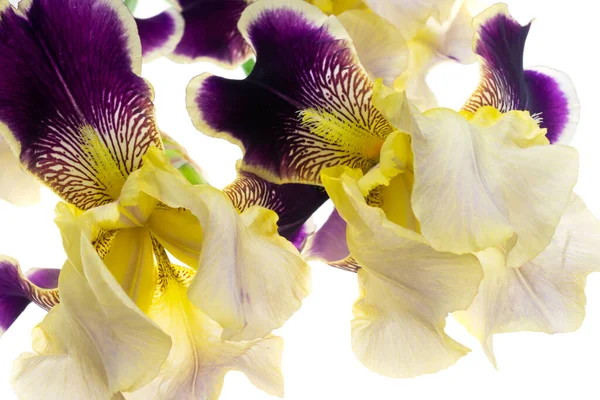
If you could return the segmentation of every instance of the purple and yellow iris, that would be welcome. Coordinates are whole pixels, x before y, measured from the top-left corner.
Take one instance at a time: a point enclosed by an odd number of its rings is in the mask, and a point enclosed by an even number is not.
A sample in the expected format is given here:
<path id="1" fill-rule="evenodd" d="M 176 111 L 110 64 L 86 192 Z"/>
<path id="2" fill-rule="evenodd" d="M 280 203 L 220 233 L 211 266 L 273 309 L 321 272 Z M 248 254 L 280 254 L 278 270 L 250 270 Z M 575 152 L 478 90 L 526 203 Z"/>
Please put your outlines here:
<path id="1" fill-rule="evenodd" d="M 191 185 L 168 160 L 154 117 L 151 86 L 139 76 L 143 56 L 135 20 L 120 0 L 34 0 L 22 2 L 17 9 L 4 2 L 0 9 L 0 131 L 24 168 L 65 200 L 57 208 L 57 219 L 68 259 L 57 280 L 57 270 L 39 270 L 22 274 L 14 259 L 0 262 L 0 319 L 2 331 L 8 328 L 31 300 L 51 311 L 36 330 L 35 354 L 25 354 L 14 364 L 13 387 L 22 398 L 39 398 L 47 393 L 58 398 L 122 398 L 121 392 L 136 392 L 137 397 L 179 398 L 178 392 L 209 398 L 219 395 L 225 373 L 233 368 L 246 373 L 257 386 L 272 394 L 281 394 L 280 354 L 281 340 L 269 334 L 297 310 L 310 289 L 310 270 L 292 244 L 277 234 L 277 214 L 262 207 L 250 207 L 244 197 L 251 194 L 276 207 L 277 195 L 257 192 L 271 187 L 254 187 L 252 192 L 228 190 L 242 210 L 238 210 L 226 194 L 206 184 Z M 308 216 L 300 207 L 282 227 L 295 232 Z M 324 200 L 323 191 L 305 186 L 318 203 Z M 43 385 L 33 385 L 39 376 L 45 376 Z M 117 353 L 119 360 L 105 357 Z"/>

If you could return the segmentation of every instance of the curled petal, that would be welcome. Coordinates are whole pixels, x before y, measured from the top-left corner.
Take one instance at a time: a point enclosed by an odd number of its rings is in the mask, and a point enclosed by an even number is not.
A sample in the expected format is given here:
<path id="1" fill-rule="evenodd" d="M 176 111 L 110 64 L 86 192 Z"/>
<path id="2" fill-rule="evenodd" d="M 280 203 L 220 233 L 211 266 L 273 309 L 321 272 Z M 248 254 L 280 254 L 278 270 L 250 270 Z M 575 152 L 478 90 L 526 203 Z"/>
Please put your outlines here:
<path id="1" fill-rule="evenodd" d="M 180 13 L 174 9 L 169 9 L 155 16 L 146 19 L 136 18 L 135 20 L 141 41 L 143 61 L 149 62 L 162 56 L 172 53 L 182 38 L 184 31 L 184 21 Z"/>
<path id="2" fill-rule="evenodd" d="M 74 252 L 61 271 L 59 282 L 61 304 L 52 309 L 41 324 L 35 329 L 33 347 L 36 354 L 28 353 L 22 355 L 14 362 L 11 380 L 19 398 L 26 399 L 54 398 L 67 399 L 109 399 L 123 391 L 136 390 L 153 379 L 159 371 L 170 350 L 171 340 L 138 309 L 105 267 L 86 235 L 80 235 L 78 259 L 73 258 Z M 77 233 L 73 233 L 72 238 L 77 237 Z"/>
<path id="3" fill-rule="evenodd" d="M 243 12 L 239 25 L 240 31 L 252 45 L 257 55 L 256 65 L 246 80 L 230 80 L 215 76 L 203 75 L 196 78 L 188 85 L 187 98 L 188 110 L 196 127 L 205 134 L 226 139 L 240 146 L 245 152 L 240 168 L 275 183 L 299 183 L 320 184 L 319 172 L 323 167 L 345 164 L 367 170 L 376 164 L 379 149 L 384 139 L 391 131 L 389 124 L 371 104 L 372 85 L 366 72 L 359 63 L 350 39 L 343 27 L 334 17 L 327 17 L 315 7 L 298 0 L 285 2 L 268 0 L 254 3 Z"/>
<path id="4" fill-rule="evenodd" d="M 373 371 L 392 377 L 410 377 L 435 372 L 451 365 L 470 351 L 444 333 L 445 319 L 449 312 L 466 309 L 472 302 L 482 277 L 481 267 L 474 256 L 438 252 L 428 245 L 422 236 L 389 220 L 383 210 L 367 205 L 359 186 L 361 174 L 347 168 L 337 167 L 323 171 L 323 182 L 339 212 L 348 224 L 348 246 L 351 254 L 361 266 L 359 273 L 360 296 L 354 306 L 354 319 L 352 323 L 352 343 L 354 352 L 361 362 Z"/>
<path id="5" fill-rule="evenodd" d="M 159 134 L 155 126 L 151 90 L 139 74 L 141 66 L 140 44 L 134 20 L 123 3 L 117 1 L 95 0 L 83 2 L 75 0 L 32 0 L 20 3 L 18 10 L 13 9 L 8 2 L 2 2 L 0 12 L 0 131 L 24 167 L 39 178 L 68 202 L 84 210 L 116 199 L 128 174 L 140 166 L 143 153 L 151 146 L 161 146 Z"/>
<path id="6" fill-rule="evenodd" d="M 569 201 L 571 191 L 576 182 L 578 169 L 578 156 L 575 149 L 565 146 L 548 146 L 544 133 L 526 112 L 512 111 L 503 115 L 489 107 L 479 110 L 470 121 L 457 113 L 446 109 L 435 109 L 420 117 L 418 122 L 420 130 L 412 134 L 415 179 L 412 203 L 415 215 L 420 223 L 423 236 L 438 250 L 459 253 L 477 252 L 491 247 L 506 246 L 508 266 L 519 266 L 538 255 L 548 244 Z"/>
<path id="7" fill-rule="evenodd" d="M 254 206 L 260 206 L 275 211 L 279 217 L 278 222 L 278 228 L 279 234 L 289 240 L 296 237 L 312 214 L 327 200 L 328 196 L 321 187 L 302 184 L 286 184 L 278 185 L 264 180 L 253 174 L 245 172 L 240 172 L 238 178 L 222 191 L 230 198 L 234 206 L 241 212 Z"/>
<path id="8" fill-rule="evenodd" d="M 484 269 L 484 278 L 481 284 L 479 293 L 468 310 L 455 313 L 456 318 L 475 336 L 482 342 L 485 351 L 491 361 L 496 364 L 492 342 L 494 334 L 523 331 L 554 333 L 570 332 L 579 328 L 585 316 L 585 288 L 586 278 L 589 273 L 600 271 L 600 258 L 597 250 L 600 245 L 600 223 L 577 196 L 573 195 L 569 206 L 565 212 L 548 247 L 534 259 L 517 268 L 506 268 L 503 252 L 495 249 L 488 250 L 478 255 Z"/>
<path id="9" fill-rule="evenodd" d="M 277 234 L 277 215 L 272 211 L 256 206 L 239 213 L 224 193 L 207 185 L 191 185 L 168 162 L 163 153 L 156 149 L 151 149 L 145 159 L 144 166 L 136 175 L 145 193 L 174 209 L 185 208 L 197 218 L 202 228 L 202 245 L 197 265 L 197 271 L 189 290 L 189 298 L 194 304 L 222 326 L 224 339 L 247 340 L 265 336 L 274 329 L 279 327 L 300 307 L 302 299 L 308 294 L 310 286 L 310 270 L 291 243 Z"/>
<path id="10" fill-rule="evenodd" d="M 252 54 L 252 49 L 238 29 L 237 25 L 243 11 L 252 0 L 178 0 L 182 16 L 185 22 L 185 26 L 182 38 L 169 58 L 177 62 L 189 62 L 208 61 L 226 68 L 234 68 L 244 63 Z"/>
<path id="11" fill-rule="evenodd" d="M 30 303 L 33 302 L 45 309 L 48 310 L 59 302 L 57 289 L 58 283 L 59 269 L 31 269 L 23 274 L 16 260 L 6 257 L 0 257 L 0 336 L 11 326 Z"/>
<path id="12" fill-rule="evenodd" d="M 34 204 L 40 201 L 40 183 L 33 177 L 22 170 L 18 160 L 12 152 L 4 139 L 0 135 L 0 198 L 16 205 L 23 206 Z"/>
<path id="13" fill-rule="evenodd" d="M 381 77 L 386 85 L 391 85 L 408 66 L 409 51 L 406 42 L 397 28 L 385 19 L 371 12 L 360 10 L 352 10 L 341 14 L 338 18 L 350 36 L 361 62 L 373 80 Z"/>
<path id="14" fill-rule="evenodd" d="M 160 376 L 140 390 L 128 395 L 128 399 L 136 400 L 155 399 L 175 400 L 186 399 L 218 399 L 222 387 L 225 374 L 230 370 L 243 371 L 254 385 L 272 395 L 283 396 L 283 378 L 281 372 L 282 339 L 271 336 L 248 342 L 230 342 L 221 340 L 222 328 L 188 300 L 187 293 L 187 284 L 178 279 L 181 275 L 178 271 L 181 267 L 170 265 L 162 265 L 160 273 L 164 284 L 162 292 L 156 298 L 149 316 L 173 338 L 173 346 L 169 357 L 163 365 Z"/>
<path id="15" fill-rule="evenodd" d="M 541 127 L 547 129 L 547 137 L 551 143 L 568 143 L 574 134 L 579 118 L 579 102 L 572 81 L 563 73 L 552 69 L 540 67 L 526 70 L 523 67 L 523 55 L 525 42 L 532 23 L 522 26 L 509 14 L 506 4 L 498 4 L 491 7 L 476 17 L 474 21 L 476 32 L 473 47 L 478 56 L 481 67 L 481 78 L 479 86 L 464 106 L 465 110 L 472 112 L 483 106 L 491 106 L 503 112 L 514 110 L 527 110 L 538 121 Z"/>
<path id="16" fill-rule="evenodd" d="M 441 23 L 446 20 L 450 14 L 455 0 L 365 0 L 365 3 L 376 13 L 384 17 L 397 26 L 406 40 L 410 40 L 424 27 L 428 19 L 432 17 Z"/>

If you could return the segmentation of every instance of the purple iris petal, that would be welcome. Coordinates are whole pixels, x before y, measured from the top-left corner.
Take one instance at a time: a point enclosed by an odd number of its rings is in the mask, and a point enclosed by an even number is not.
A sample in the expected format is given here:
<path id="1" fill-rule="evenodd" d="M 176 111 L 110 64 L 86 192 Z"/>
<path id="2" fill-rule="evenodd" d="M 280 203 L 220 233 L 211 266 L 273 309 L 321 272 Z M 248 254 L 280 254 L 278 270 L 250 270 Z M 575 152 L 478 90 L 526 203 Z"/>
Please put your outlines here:
<path id="1" fill-rule="evenodd" d="M 18 13 L 6 2 L 0 8 L 0 120 L 6 127 L 2 133 L 18 154 L 23 166 L 41 179 L 68 202 L 84 209 L 110 202 L 117 196 L 127 175 L 141 165 L 142 157 L 149 146 L 160 146 L 160 136 L 155 126 L 151 90 L 143 79 L 136 75 L 141 70 L 141 52 L 134 19 L 122 2 L 101 0 L 32 0 L 24 3 Z"/>
<path id="2" fill-rule="evenodd" d="M 346 240 L 346 222 L 335 209 L 330 216 L 320 229 L 308 239 L 302 254 L 308 259 L 312 259 L 330 263 L 346 259 L 350 254 Z"/>
<path id="3" fill-rule="evenodd" d="M 382 140 L 391 132 L 391 127 L 383 117 L 371 104 L 372 84 L 363 68 L 358 62 L 351 43 L 342 27 L 315 11 L 307 3 L 294 4 L 294 9 L 272 2 L 257 2 L 247 8 L 240 22 L 240 27 L 253 45 L 257 58 L 256 66 L 246 80 L 229 80 L 221 77 L 204 75 L 193 80 L 188 88 L 188 108 L 196 126 L 204 133 L 218 137 L 223 137 L 241 146 L 245 152 L 241 168 L 276 183 L 297 182 L 319 184 L 321 168 L 342 164 L 366 170 L 376 164 Z"/>
<path id="4" fill-rule="evenodd" d="M 525 110 L 530 112 L 532 116 L 540 122 L 540 126 L 548 129 L 547 136 L 551 143 L 568 141 L 573 134 L 578 120 L 579 104 L 571 81 L 561 72 L 549 69 L 523 70 L 523 55 L 526 40 L 531 24 L 522 26 L 510 16 L 505 5 L 496 5 L 476 19 L 476 34 L 474 48 L 480 60 L 482 77 L 479 86 L 463 108 L 472 112 L 483 106 L 492 106 L 503 112 L 514 110 Z"/>
<path id="5" fill-rule="evenodd" d="M 23 276 L 16 261 L 8 258 L 2 258 L 0 261 L 0 335 L 10 327 L 32 301 L 45 309 L 49 309 L 54 305 L 58 303 L 58 293 L 56 289 L 58 285 L 58 277 L 60 270 L 56 269 L 38 269 L 27 271 L 26 276 Z"/>
<path id="6" fill-rule="evenodd" d="M 303 231 L 304 224 L 318 208 L 329 198 L 323 188 L 315 186 L 302 184 L 287 184 L 277 185 L 264 180 L 253 174 L 241 172 L 238 178 L 231 185 L 227 186 L 224 190 L 236 208 L 241 211 L 255 205 L 264 207 L 274 211 L 279 215 L 278 226 L 280 235 L 293 242 L 303 243 L 307 233 Z"/>
<path id="7" fill-rule="evenodd" d="M 185 24 L 183 36 L 174 51 L 174 61 L 198 61 L 204 59 L 215 62 L 224 67 L 235 67 L 243 63 L 252 54 L 252 50 L 240 33 L 237 28 L 238 21 L 243 11 L 250 2 L 246 0 L 179 0 L 181 11 Z"/>
<path id="8" fill-rule="evenodd" d="M 174 10 L 168 10 L 150 18 L 144 19 L 136 18 L 135 20 L 140 38 L 142 47 L 142 53 L 145 63 L 154 59 L 169 54 L 174 50 L 182 36 L 183 32 L 183 20 L 179 14 Z"/>

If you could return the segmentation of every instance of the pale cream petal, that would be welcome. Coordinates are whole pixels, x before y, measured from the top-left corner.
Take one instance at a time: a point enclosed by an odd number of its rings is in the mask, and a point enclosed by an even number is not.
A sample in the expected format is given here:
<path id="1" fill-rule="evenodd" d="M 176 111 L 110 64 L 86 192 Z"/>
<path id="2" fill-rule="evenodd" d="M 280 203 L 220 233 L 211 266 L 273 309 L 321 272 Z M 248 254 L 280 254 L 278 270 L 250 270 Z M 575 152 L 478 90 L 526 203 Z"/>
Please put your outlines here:
<path id="1" fill-rule="evenodd" d="M 272 330 L 281 326 L 301 305 L 301 301 L 310 291 L 310 270 L 293 245 L 277 234 L 277 216 L 274 212 L 261 207 L 252 207 L 239 214 L 225 194 L 207 185 L 192 186 L 171 166 L 160 151 L 149 150 L 143 169 L 139 173 L 142 190 L 172 208 L 187 208 L 198 218 L 203 231 L 202 247 L 196 275 L 190 287 L 189 295 L 192 302 L 224 327 L 223 339 L 247 340 L 266 336 Z"/>
<path id="2" fill-rule="evenodd" d="M 455 0 L 365 0 L 365 3 L 376 13 L 387 19 L 398 27 L 407 40 L 412 39 L 425 25 L 428 19 L 432 17 L 441 22 L 445 21 L 450 15 Z"/>
<path id="3" fill-rule="evenodd" d="M 536 145 L 535 135 L 540 131 L 526 112 L 513 111 L 499 116 L 482 108 L 470 121 L 458 113 L 445 109 L 434 109 L 417 118 L 420 130 L 412 134 L 415 179 L 412 203 L 414 212 L 420 223 L 423 236 L 438 250 L 459 253 L 471 253 L 498 246 L 507 246 L 507 264 L 514 267 L 532 259 L 547 246 L 569 201 L 570 194 L 577 178 L 578 156 L 575 149 L 559 145 Z M 493 121 L 485 121 L 484 115 L 495 115 Z M 521 146 L 533 142 L 531 148 Z"/>
<path id="4" fill-rule="evenodd" d="M 600 222 L 586 208 L 582 201 L 574 195 L 548 247 L 534 259 L 518 268 L 509 268 L 505 265 L 504 255 L 500 250 L 492 249 L 478 254 L 484 268 L 484 278 L 480 287 L 480 291 L 469 310 L 455 313 L 455 317 L 475 336 L 481 341 L 490 360 L 495 364 L 492 340 L 493 334 L 523 331 L 532 331 L 550 333 L 570 332 L 579 328 L 585 315 L 585 286 L 587 274 L 600 270 Z"/>
<path id="5" fill-rule="evenodd" d="M 13 364 L 12 384 L 20 399 L 95 399 L 102 400 L 111 398 L 122 391 L 134 390 L 154 379 L 170 350 L 171 340 L 135 306 L 106 268 L 85 235 L 81 235 L 80 258 L 69 260 L 62 269 L 59 280 L 61 303 L 52 310 L 34 332 L 34 350 L 38 354 L 24 354 Z"/>
<path id="6" fill-rule="evenodd" d="M 21 169 L 19 162 L 2 136 L 0 136 L 0 198 L 16 205 L 25 206 L 37 203 L 40 199 L 40 183 L 33 176 L 26 173 Z"/>
<path id="7" fill-rule="evenodd" d="M 359 60 L 373 80 L 381 78 L 386 85 L 392 85 L 395 80 L 408 66 L 408 47 L 400 31 L 391 23 L 376 14 L 363 10 L 353 10 L 342 13 L 338 18 L 348 33 L 358 54 Z"/>
<path id="8" fill-rule="evenodd" d="M 225 374 L 232 369 L 245 373 L 254 385 L 270 394 L 283 396 L 283 378 L 281 372 L 282 340 L 274 336 L 247 342 L 229 342 L 221 340 L 221 327 L 188 301 L 186 285 L 173 278 L 177 274 L 171 274 L 166 280 L 164 291 L 156 300 L 150 315 L 173 339 L 173 346 L 168 359 L 163 366 L 160 374 L 152 383 L 137 391 L 127 395 L 127 399 L 142 400 L 150 399 L 173 400 L 217 400 L 221 391 Z"/>
<path id="9" fill-rule="evenodd" d="M 449 312 L 465 309 L 471 304 L 482 277 L 481 267 L 474 256 L 438 252 L 429 246 L 422 236 L 388 220 L 382 209 L 367 206 L 359 187 L 360 172 L 340 167 L 325 170 L 322 175 L 323 182 L 338 211 L 348 224 L 347 236 L 350 253 L 362 268 L 359 272 L 360 296 L 353 309 L 355 318 L 352 322 L 352 335 L 353 349 L 360 361 L 373 371 L 392 377 L 410 377 L 438 371 L 452 365 L 469 350 L 444 333 L 445 319 Z"/>

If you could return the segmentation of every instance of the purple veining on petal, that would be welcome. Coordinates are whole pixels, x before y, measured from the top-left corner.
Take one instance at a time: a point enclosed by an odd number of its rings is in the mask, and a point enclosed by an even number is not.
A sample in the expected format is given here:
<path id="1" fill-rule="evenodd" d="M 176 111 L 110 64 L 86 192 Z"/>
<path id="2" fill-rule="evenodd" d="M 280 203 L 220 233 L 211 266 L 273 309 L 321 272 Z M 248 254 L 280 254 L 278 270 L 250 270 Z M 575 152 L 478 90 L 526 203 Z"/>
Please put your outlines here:
<path id="1" fill-rule="evenodd" d="M 357 61 L 349 40 L 336 38 L 323 24 L 317 24 L 302 13 L 282 6 L 282 8 L 264 9 L 248 26 L 248 35 L 257 55 L 257 63 L 246 80 L 231 80 L 214 76 L 196 78 L 190 86 L 194 102 L 189 108 L 198 108 L 199 117 L 194 116 L 195 110 L 191 111 L 197 127 L 205 133 L 226 138 L 242 147 L 245 152 L 241 168 L 276 182 L 298 182 L 319 184 L 321 168 L 342 164 L 357 168 L 368 169 L 378 162 L 368 150 L 353 141 L 356 137 L 350 137 L 346 140 L 337 140 L 335 135 L 317 134 L 303 121 L 301 111 L 314 110 L 322 116 L 331 118 L 337 125 L 360 132 L 361 140 L 379 141 L 391 132 L 391 127 L 371 103 L 372 84 L 364 70 Z"/>
<path id="2" fill-rule="evenodd" d="M 135 19 L 142 46 L 142 55 L 145 58 L 160 51 L 161 55 L 165 55 L 173 50 L 178 43 L 174 42 L 171 48 L 167 49 L 168 45 L 178 34 L 180 35 L 178 23 L 174 13 L 170 11 L 165 11 L 155 16 L 144 19 L 137 18 Z"/>
<path id="3" fill-rule="evenodd" d="M 206 58 L 214 61 L 224 66 L 233 67 L 240 65 L 252 54 L 252 49 L 246 42 L 237 28 L 238 21 L 243 11 L 249 3 L 245 0 L 180 0 L 181 12 L 185 22 L 184 33 L 182 38 L 174 51 L 174 61 L 192 61 Z"/>
<path id="4" fill-rule="evenodd" d="M 306 245 L 303 251 L 303 255 L 308 259 L 323 261 L 328 263 L 346 259 L 350 254 L 346 240 L 346 229 L 347 225 L 345 221 L 335 209 L 324 224 L 315 234 L 308 238 Z"/>
<path id="5" fill-rule="evenodd" d="M 481 71 L 481 80 L 479 86 L 463 108 L 472 112 L 483 106 L 492 106 L 503 112 L 514 110 L 526 110 L 540 122 L 540 126 L 547 129 L 547 137 L 551 143 L 568 140 L 573 135 L 578 118 L 579 108 L 578 100 L 571 82 L 563 73 L 549 69 L 523 70 L 523 57 L 525 42 L 532 23 L 522 26 L 511 17 L 505 5 L 497 5 L 476 19 L 477 34 L 475 38 L 475 52 L 480 57 Z"/>
<path id="6" fill-rule="evenodd" d="M 58 285 L 58 277 L 61 270 L 55 269 L 34 269 L 27 271 L 24 277 L 21 272 L 18 264 L 15 260 L 5 257 L 0 259 L 0 335 L 10 327 L 32 301 L 44 309 L 48 309 L 58 302 L 57 291 L 48 291 L 42 289 L 56 289 Z"/>
<path id="7" fill-rule="evenodd" d="M 297 184 L 289 184 L 277 185 L 264 180 L 253 174 L 240 172 L 238 178 L 224 189 L 225 194 L 229 197 L 236 208 L 241 211 L 253 206 L 261 206 L 275 211 L 279 215 L 278 226 L 280 235 L 291 241 L 303 241 L 302 237 L 306 222 L 319 207 L 329 198 L 323 188 L 311 185 Z"/>
<path id="8" fill-rule="evenodd" d="M 11 6 L 2 9 L 0 19 L 0 121 L 7 126 L 9 139 L 17 144 L 22 165 L 36 175 L 68 202 L 84 209 L 112 201 L 129 173 L 141 165 L 143 155 L 149 146 L 160 146 L 160 136 L 155 126 L 153 106 L 151 102 L 151 90 L 143 79 L 136 75 L 140 68 L 139 44 L 134 36 L 135 30 L 133 18 L 122 3 L 102 0 L 32 0 L 17 14 Z M 96 154 L 102 148 L 107 154 Z"/>

